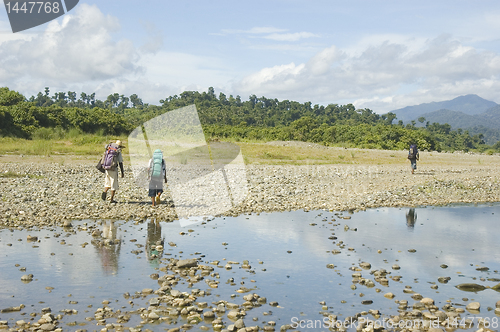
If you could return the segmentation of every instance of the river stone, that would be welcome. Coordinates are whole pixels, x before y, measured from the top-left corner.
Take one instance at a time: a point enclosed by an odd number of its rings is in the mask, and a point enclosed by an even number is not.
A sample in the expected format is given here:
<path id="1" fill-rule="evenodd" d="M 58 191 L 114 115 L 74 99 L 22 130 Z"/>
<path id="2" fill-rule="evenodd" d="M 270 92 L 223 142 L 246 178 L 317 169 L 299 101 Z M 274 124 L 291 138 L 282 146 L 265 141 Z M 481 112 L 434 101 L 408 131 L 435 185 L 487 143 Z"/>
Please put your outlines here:
<path id="1" fill-rule="evenodd" d="M 167 331 L 169 332 L 179 332 L 180 330 L 180 328 L 176 327 L 178 328 L 172 328 Z"/>
<path id="2" fill-rule="evenodd" d="M 21 278 L 22 281 L 32 281 L 33 279 L 33 274 L 26 274 L 28 275 L 23 275 Z"/>
<path id="3" fill-rule="evenodd" d="M 471 310 L 476 311 L 480 309 L 480 303 L 478 302 L 472 302 L 468 304 L 467 304 L 466 308 L 467 310 Z"/>
<path id="4" fill-rule="evenodd" d="M 194 267 L 198 265 L 198 263 L 197 259 L 187 259 L 183 260 L 179 260 L 176 264 L 177 267 L 181 268 L 185 268 Z"/>
<path id="5" fill-rule="evenodd" d="M 427 306 L 429 305 L 433 305 L 434 304 L 434 300 L 431 298 L 425 297 L 420 300 L 420 304 L 421 303 Z"/>
<path id="6" fill-rule="evenodd" d="M 254 295 L 252 294 L 246 294 L 248 295 L 244 295 L 243 298 L 246 301 L 253 301 L 254 299 Z"/>
<path id="7" fill-rule="evenodd" d="M 385 297 L 389 299 L 393 299 L 395 296 L 393 293 L 389 292 L 385 294 L 384 293 L 384 297 Z"/>
<path id="8" fill-rule="evenodd" d="M 439 328 L 431 327 L 426 331 L 429 332 L 443 332 L 443 330 Z"/>
<path id="9" fill-rule="evenodd" d="M 483 290 L 487 288 L 485 286 L 473 283 L 463 283 L 456 286 L 455 287 L 463 291 L 475 292 Z"/>
<path id="10" fill-rule="evenodd" d="M 496 304 L 496 308 L 500 308 L 500 301 L 497 301 Z"/>
<path id="11" fill-rule="evenodd" d="M 52 331 L 56 329 L 56 326 L 53 324 L 43 324 L 40 326 L 40 330 L 45 331 Z"/>
<path id="12" fill-rule="evenodd" d="M 243 319 L 239 318 L 241 319 L 239 319 L 234 323 L 234 327 L 239 330 L 240 329 L 244 328 L 245 327 L 245 323 L 244 323 Z"/>
<path id="13" fill-rule="evenodd" d="M 229 303 L 229 301 L 226 305 L 227 308 L 230 309 L 236 309 L 240 306 L 239 305 L 234 303 Z"/>
<path id="14" fill-rule="evenodd" d="M 234 320 L 241 316 L 242 315 L 238 312 L 240 311 L 234 310 L 232 310 L 228 312 L 227 316 L 229 319 Z"/>
<path id="15" fill-rule="evenodd" d="M 447 283 L 450 279 L 451 281 L 451 277 L 439 277 L 438 280 L 438 282 L 443 283 Z"/>
<path id="16" fill-rule="evenodd" d="M 142 290 L 142 294 L 152 294 L 154 291 L 155 290 L 148 288 L 146 288 Z"/>
<path id="17" fill-rule="evenodd" d="M 160 303 L 161 299 L 159 298 L 151 298 L 149 302 L 151 306 L 158 306 Z"/>
<path id="18" fill-rule="evenodd" d="M 203 317 L 206 319 L 210 319 L 215 317 L 215 313 L 212 311 L 207 311 L 203 313 Z"/>
<path id="19" fill-rule="evenodd" d="M 367 262 L 363 262 L 359 263 L 359 266 L 364 269 L 369 269 L 371 268 L 371 264 Z"/>

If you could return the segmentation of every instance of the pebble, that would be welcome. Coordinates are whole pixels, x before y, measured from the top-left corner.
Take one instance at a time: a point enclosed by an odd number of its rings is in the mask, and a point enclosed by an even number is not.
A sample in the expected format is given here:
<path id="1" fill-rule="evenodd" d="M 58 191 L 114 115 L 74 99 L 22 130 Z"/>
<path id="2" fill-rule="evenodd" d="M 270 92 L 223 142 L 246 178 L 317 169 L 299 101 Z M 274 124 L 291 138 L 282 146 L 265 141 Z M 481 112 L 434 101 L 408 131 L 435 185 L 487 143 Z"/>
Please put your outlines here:
<path id="1" fill-rule="evenodd" d="M 480 308 L 480 303 L 478 302 L 471 302 L 466 305 L 466 309 L 470 311 L 478 311 Z"/>

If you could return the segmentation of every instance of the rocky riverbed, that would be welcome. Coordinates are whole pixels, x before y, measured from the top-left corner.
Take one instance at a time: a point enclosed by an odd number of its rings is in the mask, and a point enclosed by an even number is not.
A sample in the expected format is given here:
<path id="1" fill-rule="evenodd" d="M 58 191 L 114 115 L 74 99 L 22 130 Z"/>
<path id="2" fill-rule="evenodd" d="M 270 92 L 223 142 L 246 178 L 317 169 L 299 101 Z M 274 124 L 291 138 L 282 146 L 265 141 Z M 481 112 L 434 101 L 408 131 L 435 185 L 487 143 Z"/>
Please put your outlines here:
<path id="1" fill-rule="evenodd" d="M 449 158 L 442 162 L 432 162 L 432 157 L 427 157 L 430 161 L 421 164 L 414 175 L 410 174 L 408 165 L 395 164 L 371 165 L 342 164 L 336 165 L 246 165 L 248 193 L 242 203 L 224 214 L 237 215 L 244 213 L 295 210 L 319 210 L 352 211 L 381 206 L 391 207 L 404 206 L 439 205 L 461 202 L 471 203 L 500 201 L 500 156 L 474 156 L 445 154 Z M 153 208 L 146 189 L 137 187 L 129 165 L 125 170 L 125 177 L 119 179 L 120 189 L 115 197 L 117 204 L 101 201 L 105 176 L 94 168 L 93 161 L 53 162 L 42 157 L 19 157 L 0 158 L 0 223 L 1 227 L 21 227 L 37 225 L 62 225 L 66 220 L 107 218 L 127 220 L 143 220 L 154 217 L 167 222 L 176 219 L 176 212 L 167 185 L 162 204 Z M 421 158 L 426 158 L 425 152 Z"/>
<path id="2" fill-rule="evenodd" d="M 102 302 L 100 306 L 90 306 L 92 314 L 85 318 L 87 323 L 71 323 L 71 316 L 79 314 L 75 309 L 55 307 L 49 304 L 39 312 L 27 309 L 26 304 L 0 307 L 0 330 L 17 331 L 62 331 L 113 330 L 146 331 L 167 330 L 174 332 L 191 329 L 238 332 L 286 330 L 290 329 L 305 330 L 317 327 L 318 321 L 298 318 L 294 321 L 276 323 L 272 308 L 279 308 L 281 303 L 267 294 L 253 291 L 248 284 L 224 275 L 238 268 L 257 280 L 255 263 L 227 261 L 222 257 L 207 262 L 201 253 L 189 252 L 190 248 L 180 248 L 179 254 L 187 249 L 191 260 L 164 256 L 158 270 L 149 277 L 158 281 L 158 287 L 138 290 L 124 289 L 123 296 L 130 305 L 118 307 L 108 300 Z M 357 211 L 375 207 L 407 207 L 429 205 L 443 205 L 462 202 L 473 203 L 500 201 L 500 157 L 444 154 L 446 158 L 433 160 L 429 154 L 427 163 L 419 163 L 419 169 L 412 175 L 407 164 L 393 164 L 285 165 L 247 165 L 248 194 L 242 203 L 224 214 L 233 216 L 250 213 L 297 210 Z M 125 169 L 125 178 L 120 178 L 120 190 L 116 196 L 117 204 L 101 200 L 104 175 L 95 169 L 93 160 L 73 158 L 68 162 L 49 158 L 16 156 L 0 159 L 0 228 L 24 230 L 65 226 L 66 235 L 81 232 L 90 233 L 93 246 L 111 250 L 122 242 L 105 237 L 99 229 L 99 224 L 82 226 L 78 220 L 129 220 L 138 225 L 153 219 L 159 222 L 170 222 L 178 218 L 168 188 L 159 207 L 152 207 L 145 189 L 137 187 L 129 165 Z M 498 321 L 490 318 L 466 318 L 468 314 L 480 313 L 481 303 L 464 299 L 467 308 L 455 304 L 456 299 L 439 306 L 431 299 L 439 284 L 446 284 L 449 279 L 438 280 L 422 295 L 413 291 L 408 283 L 400 294 L 391 289 L 382 291 L 390 283 L 399 283 L 402 274 L 407 283 L 413 277 L 401 271 L 397 261 L 388 269 L 373 267 L 369 262 L 364 261 L 339 271 L 335 264 L 327 264 L 325 269 L 352 276 L 351 290 L 360 293 L 374 287 L 379 295 L 396 303 L 398 313 L 371 308 L 372 298 L 363 298 L 361 303 L 368 308 L 353 315 L 336 315 L 325 301 L 318 302 L 317 308 L 322 318 L 320 328 L 343 332 L 355 328 L 364 332 L 388 330 L 439 332 L 451 328 L 471 329 L 483 332 L 498 330 Z M 345 245 L 340 231 L 350 228 L 323 217 L 322 222 L 334 232 L 325 235 L 335 246 L 330 253 L 348 255 L 357 249 Z M 211 297 L 211 289 L 232 287 L 236 295 L 215 299 Z M 500 302 L 483 304 L 495 315 L 500 315 Z M 265 318 L 261 320 L 248 318 L 250 310 L 258 310 Z M 20 282 L 29 283 L 35 279 L 28 268 Z M 158 241 L 155 250 L 161 253 L 169 244 Z M 17 313 L 30 314 L 14 321 L 5 319 Z M 352 217 L 338 213 L 336 218 L 346 222 Z M 28 234 L 26 242 L 35 243 L 42 241 Z M 475 282 L 462 285 L 467 288 L 483 287 Z M 192 290 L 186 291 L 178 287 L 187 283 Z M 410 294 L 413 304 L 403 294 Z M 140 246 L 131 253 L 142 251 Z"/>

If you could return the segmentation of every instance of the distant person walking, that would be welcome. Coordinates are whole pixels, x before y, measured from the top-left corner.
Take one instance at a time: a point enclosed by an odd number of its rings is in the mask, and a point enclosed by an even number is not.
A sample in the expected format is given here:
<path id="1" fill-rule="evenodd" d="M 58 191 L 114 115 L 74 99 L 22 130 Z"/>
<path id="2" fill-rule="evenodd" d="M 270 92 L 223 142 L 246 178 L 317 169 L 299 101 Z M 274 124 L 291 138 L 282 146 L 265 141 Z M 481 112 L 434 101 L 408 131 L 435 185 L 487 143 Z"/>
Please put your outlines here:
<path id="1" fill-rule="evenodd" d="M 416 170 L 417 166 L 416 162 L 419 160 L 419 154 L 418 149 L 416 144 L 411 144 L 409 149 L 408 158 L 410 160 L 411 166 L 411 173 L 414 174 L 414 170 Z"/>
<path id="2" fill-rule="evenodd" d="M 114 199 L 116 191 L 119 189 L 118 180 L 118 166 L 120 167 L 122 179 L 124 176 L 123 159 L 121 151 L 123 147 L 120 140 L 117 140 L 116 143 L 111 143 L 106 146 L 103 158 L 101 163 L 103 168 L 105 169 L 105 187 L 102 193 L 101 198 L 105 201 L 107 196 L 107 192 L 111 189 L 110 202 L 113 203 L 117 203 Z"/>
<path id="3" fill-rule="evenodd" d="M 161 149 L 154 150 L 153 157 L 149 160 L 148 172 L 149 188 L 149 192 L 148 196 L 151 197 L 152 202 L 152 206 L 155 206 L 161 202 L 160 197 L 163 192 L 163 181 L 167 184 L 166 171 L 166 165 Z"/>

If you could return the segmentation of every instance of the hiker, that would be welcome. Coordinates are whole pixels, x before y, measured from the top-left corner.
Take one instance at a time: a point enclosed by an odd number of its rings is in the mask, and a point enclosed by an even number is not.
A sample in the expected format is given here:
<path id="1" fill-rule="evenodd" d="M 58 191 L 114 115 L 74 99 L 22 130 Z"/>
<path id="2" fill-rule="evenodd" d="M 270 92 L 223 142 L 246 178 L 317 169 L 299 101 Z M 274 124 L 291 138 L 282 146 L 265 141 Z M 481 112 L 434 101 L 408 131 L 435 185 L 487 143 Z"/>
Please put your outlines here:
<path id="1" fill-rule="evenodd" d="M 108 190 L 112 189 L 111 190 L 110 203 L 117 203 L 114 199 L 115 194 L 119 187 L 118 182 L 118 166 L 120 167 L 122 179 L 124 176 L 123 159 L 121 151 L 123 147 L 120 140 L 117 140 L 116 143 L 111 143 L 106 146 L 104 155 L 102 161 L 102 166 L 105 170 L 105 187 L 103 192 L 101 196 L 102 200 L 106 200 Z"/>
<path id="2" fill-rule="evenodd" d="M 416 161 L 419 160 L 419 154 L 418 149 L 416 144 L 411 144 L 409 149 L 408 158 L 410 160 L 411 164 L 411 174 L 414 174 L 414 170 L 417 168 Z"/>
<path id="3" fill-rule="evenodd" d="M 153 207 L 160 203 L 160 197 L 163 192 L 163 181 L 167 184 L 166 171 L 166 166 L 161 149 L 154 150 L 153 157 L 149 160 L 148 172 L 149 188 L 149 192 L 148 196 L 151 197 Z"/>

